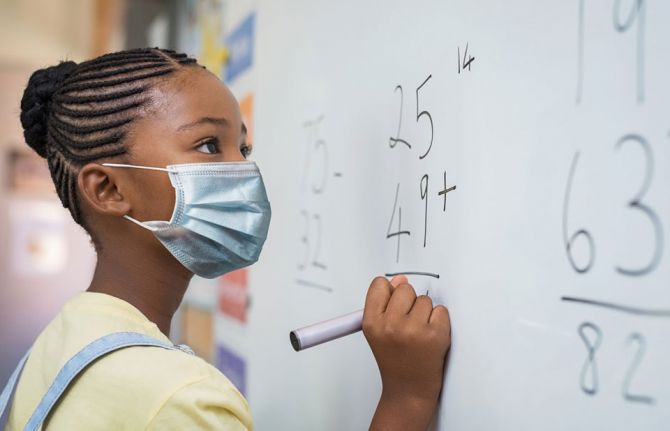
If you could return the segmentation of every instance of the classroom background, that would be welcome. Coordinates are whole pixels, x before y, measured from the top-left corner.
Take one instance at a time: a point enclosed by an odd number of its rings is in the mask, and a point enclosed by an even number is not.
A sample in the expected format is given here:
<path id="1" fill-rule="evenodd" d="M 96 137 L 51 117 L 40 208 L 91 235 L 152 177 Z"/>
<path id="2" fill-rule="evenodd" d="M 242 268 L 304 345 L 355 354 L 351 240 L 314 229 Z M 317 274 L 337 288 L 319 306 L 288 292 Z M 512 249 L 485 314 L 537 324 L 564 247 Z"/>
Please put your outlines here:
<path id="1" fill-rule="evenodd" d="M 38 333 L 71 295 L 86 289 L 96 260 L 88 239 L 58 202 L 45 164 L 23 142 L 18 105 L 30 72 L 65 59 L 80 61 L 118 49 L 157 46 L 188 53 L 225 81 L 238 100 L 273 209 L 269 235 L 258 264 L 213 280 L 194 279 L 172 326 L 172 341 L 187 344 L 226 375 L 249 400 L 257 430 L 366 430 L 381 392 L 377 366 L 361 332 L 298 353 L 288 341 L 290 330 L 363 308 L 366 289 L 375 275 L 407 274 L 416 290 L 449 307 L 454 336 L 434 430 L 667 430 L 670 419 L 670 346 L 667 342 L 670 319 L 670 201 L 667 196 L 670 160 L 670 2 L 659 0 L 336 0 L 0 0 L 0 382 L 4 381 Z"/>
<path id="2" fill-rule="evenodd" d="M 19 116 L 22 91 L 32 71 L 67 59 L 79 62 L 108 52 L 138 47 L 155 46 L 186 51 L 223 79 L 224 64 L 228 62 L 229 50 L 225 49 L 224 3 L 215 1 L 109 0 L 0 0 L 0 206 L 0 346 L 0 381 L 6 381 L 21 355 L 69 297 L 87 288 L 95 262 L 95 256 L 86 234 L 76 225 L 57 199 L 45 161 L 32 152 L 23 139 Z M 242 270 L 215 281 L 195 283 L 174 321 L 171 336 L 175 342 L 188 344 L 203 358 L 218 365 L 244 393 L 245 377 L 244 359 L 235 347 L 214 343 L 214 317 L 219 316 L 241 331 L 246 322 L 247 292 L 247 270 Z M 252 95 L 240 102 L 247 124 L 251 124 Z M 250 73 L 242 68 L 238 73 Z"/>

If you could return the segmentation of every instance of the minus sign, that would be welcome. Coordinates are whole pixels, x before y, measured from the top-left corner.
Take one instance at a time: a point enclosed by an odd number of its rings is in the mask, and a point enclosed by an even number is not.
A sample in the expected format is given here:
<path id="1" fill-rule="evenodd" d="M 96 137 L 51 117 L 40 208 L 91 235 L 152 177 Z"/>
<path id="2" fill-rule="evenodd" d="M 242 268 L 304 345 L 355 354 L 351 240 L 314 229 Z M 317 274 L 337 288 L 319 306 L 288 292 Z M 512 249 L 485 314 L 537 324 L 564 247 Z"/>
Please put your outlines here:
<path id="1" fill-rule="evenodd" d="M 387 277 L 392 277 L 398 275 L 409 275 L 426 276 L 436 278 L 440 278 L 440 275 L 437 273 L 433 273 L 421 271 L 402 271 L 400 272 L 391 272 L 385 273 L 386 278 Z"/>
<path id="2" fill-rule="evenodd" d="M 342 177 L 342 173 L 340 172 L 335 172 L 333 173 L 334 177 Z"/>
<path id="3" fill-rule="evenodd" d="M 307 287 L 314 288 L 322 290 L 329 292 L 333 292 L 333 288 L 328 286 L 323 285 L 318 283 L 306 280 L 301 279 L 297 279 L 295 280 L 296 284 L 301 285 Z"/>

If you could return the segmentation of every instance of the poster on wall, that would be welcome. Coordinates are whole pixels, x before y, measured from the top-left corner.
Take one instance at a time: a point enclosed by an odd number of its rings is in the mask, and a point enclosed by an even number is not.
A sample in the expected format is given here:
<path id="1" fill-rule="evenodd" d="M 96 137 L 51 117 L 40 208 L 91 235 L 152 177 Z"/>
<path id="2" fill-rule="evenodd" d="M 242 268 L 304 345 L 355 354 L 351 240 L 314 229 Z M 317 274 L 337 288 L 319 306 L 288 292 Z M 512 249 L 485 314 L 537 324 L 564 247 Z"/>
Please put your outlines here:
<path id="1" fill-rule="evenodd" d="M 232 31 L 226 39 L 226 47 L 228 48 L 230 57 L 228 59 L 225 70 L 225 82 L 230 83 L 236 78 L 247 70 L 251 68 L 253 60 L 254 46 L 255 18 L 255 13 L 252 12 Z"/>
<path id="2" fill-rule="evenodd" d="M 224 34 L 224 15 L 225 3 L 221 0 L 190 0 L 185 3 L 184 18 L 182 23 L 183 33 L 180 44 L 181 50 L 197 58 L 199 63 L 217 76 L 222 76 L 223 67 L 228 58 L 228 50 L 223 46 Z"/>
<path id="3" fill-rule="evenodd" d="M 211 310 L 203 309 L 193 305 L 187 304 L 183 307 L 181 323 L 181 342 L 186 344 L 193 349 L 196 354 L 208 362 L 212 361 L 214 353 L 213 316 Z"/>
<path id="4" fill-rule="evenodd" d="M 228 347 L 220 343 L 217 348 L 217 357 L 216 366 L 238 389 L 246 398 L 247 394 L 246 389 L 246 361 L 235 352 Z"/>
<path id="5" fill-rule="evenodd" d="M 225 315 L 241 323 L 246 323 L 247 317 L 248 293 L 248 269 L 243 268 L 224 275 L 218 279 L 218 299 L 219 311 Z"/>

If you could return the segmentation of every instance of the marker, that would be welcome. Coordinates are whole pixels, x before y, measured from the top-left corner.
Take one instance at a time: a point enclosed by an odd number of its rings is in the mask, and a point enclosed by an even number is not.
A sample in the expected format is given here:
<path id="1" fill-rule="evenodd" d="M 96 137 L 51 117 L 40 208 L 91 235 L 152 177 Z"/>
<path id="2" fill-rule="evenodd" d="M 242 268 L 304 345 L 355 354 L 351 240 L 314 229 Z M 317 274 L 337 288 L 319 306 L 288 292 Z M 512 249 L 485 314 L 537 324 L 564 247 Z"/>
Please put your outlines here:
<path id="1" fill-rule="evenodd" d="M 304 327 L 290 332 L 290 341 L 295 351 L 300 351 L 359 331 L 362 329 L 363 313 L 363 309 L 357 311 Z"/>
<path id="2" fill-rule="evenodd" d="M 291 331 L 290 334 L 290 341 L 295 351 L 299 351 L 339 338 L 343 337 L 362 330 L 362 325 L 364 310 L 362 309 L 357 311 Z M 430 295 L 427 289 L 425 295 Z"/>

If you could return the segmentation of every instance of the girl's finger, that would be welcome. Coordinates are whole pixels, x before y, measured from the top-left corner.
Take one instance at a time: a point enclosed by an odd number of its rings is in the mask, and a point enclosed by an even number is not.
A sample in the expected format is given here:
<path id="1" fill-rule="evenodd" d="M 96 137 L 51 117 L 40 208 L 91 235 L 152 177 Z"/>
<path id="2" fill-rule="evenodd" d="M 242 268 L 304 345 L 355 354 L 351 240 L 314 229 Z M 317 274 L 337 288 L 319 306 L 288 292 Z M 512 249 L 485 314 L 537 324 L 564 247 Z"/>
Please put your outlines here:
<path id="1" fill-rule="evenodd" d="M 384 313 L 392 293 L 392 288 L 389 282 L 383 277 L 376 277 L 372 282 L 367 293 L 364 312 L 364 319 L 370 315 L 377 316 Z"/>
<path id="2" fill-rule="evenodd" d="M 394 288 L 401 284 L 407 284 L 408 282 L 408 278 L 404 275 L 400 274 L 402 275 L 397 275 L 392 278 L 390 282 L 391 284 Z"/>

